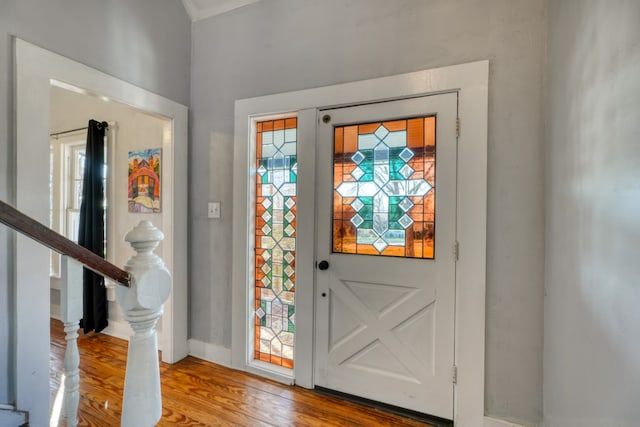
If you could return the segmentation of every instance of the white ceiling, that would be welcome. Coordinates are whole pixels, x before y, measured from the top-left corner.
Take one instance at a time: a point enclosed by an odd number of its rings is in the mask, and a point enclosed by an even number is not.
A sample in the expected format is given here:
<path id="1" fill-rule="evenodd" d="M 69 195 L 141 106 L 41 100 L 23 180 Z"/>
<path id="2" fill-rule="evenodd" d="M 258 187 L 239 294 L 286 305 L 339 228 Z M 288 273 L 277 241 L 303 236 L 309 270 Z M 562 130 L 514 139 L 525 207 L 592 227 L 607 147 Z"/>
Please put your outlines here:
<path id="1" fill-rule="evenodd" d="M 258 0 L 181 0 L 192 21 L 196 21 L 224 13 L 243 6 L 257 2 Z"/>

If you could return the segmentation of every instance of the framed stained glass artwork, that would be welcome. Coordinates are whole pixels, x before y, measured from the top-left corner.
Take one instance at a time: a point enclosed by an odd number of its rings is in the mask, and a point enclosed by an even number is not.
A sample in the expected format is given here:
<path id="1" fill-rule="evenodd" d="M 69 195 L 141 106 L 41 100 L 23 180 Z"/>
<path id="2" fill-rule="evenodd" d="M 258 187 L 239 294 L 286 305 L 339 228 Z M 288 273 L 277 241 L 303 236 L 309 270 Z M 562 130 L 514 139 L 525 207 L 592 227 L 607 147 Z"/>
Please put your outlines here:
<path id="1" fill-rule="evenodd" d="M 293 358 L 295 323 L 295 286 L 297 159 L 297 118 L 293 117 L 284 119 L 256 122 L 255 168 L 256 166 L 255 230 L 254 359 L 287 368 L 293 368 Z"/>
<path id="2" fill-rule="evenodd" d="M 371 255 L 429 259 L 434 259 L 435 225 L 435 194 L 436 116 L 429 116 L 381 122 L 374 122 L 334 127 L 333 175 L 334 179 L 332 240 L 334 253 Z"/>

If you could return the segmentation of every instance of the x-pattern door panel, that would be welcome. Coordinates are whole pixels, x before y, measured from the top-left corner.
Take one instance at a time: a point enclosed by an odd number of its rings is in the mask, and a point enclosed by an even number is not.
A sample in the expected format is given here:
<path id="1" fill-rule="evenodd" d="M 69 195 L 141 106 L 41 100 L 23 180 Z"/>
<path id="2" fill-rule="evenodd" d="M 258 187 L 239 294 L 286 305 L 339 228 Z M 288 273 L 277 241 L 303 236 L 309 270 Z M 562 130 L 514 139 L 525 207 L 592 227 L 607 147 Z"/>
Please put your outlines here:
<path id="1" fill-rule="evenodd" d="M 317 259 L 328 261 L 329 268 L 316 273 L 316 346 L 315 385 L 446 418 L 453 417 L 453 385 L 451 375 L 453 363 L 455 261 L 452 251 L 455 240 L 456 193 L 456 142 L 455 127 L 457 94 L 445 94 L 320 112 L 321 122 L 318 133 L 318 176 Z M 429 148 L 410 148 L 411 128 L 417 118 L 424 118 L 422 134 L 433 132 L 435 151 L 428 155 Z M 431 155 L 436 159 L 427 161 L 422 158 Z"/>

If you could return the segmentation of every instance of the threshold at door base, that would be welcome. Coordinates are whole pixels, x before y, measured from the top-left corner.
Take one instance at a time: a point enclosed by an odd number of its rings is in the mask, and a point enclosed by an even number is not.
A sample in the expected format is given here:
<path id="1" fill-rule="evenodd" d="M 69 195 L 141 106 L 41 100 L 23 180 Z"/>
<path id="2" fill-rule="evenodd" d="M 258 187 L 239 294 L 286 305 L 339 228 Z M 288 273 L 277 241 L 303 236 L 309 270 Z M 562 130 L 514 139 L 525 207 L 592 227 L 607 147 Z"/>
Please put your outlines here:
<path id="1" fill-rule="evenodd" d="M 433 427 L 453 427 L 453 421 L 415 411 L 388 404 L 337 391 L 329 389 L 323 387 L 315 386 L 314 390 L 322 394 L 340 398 L 344 400 L 363 405 L 376 409 L 422 422 Z"/>

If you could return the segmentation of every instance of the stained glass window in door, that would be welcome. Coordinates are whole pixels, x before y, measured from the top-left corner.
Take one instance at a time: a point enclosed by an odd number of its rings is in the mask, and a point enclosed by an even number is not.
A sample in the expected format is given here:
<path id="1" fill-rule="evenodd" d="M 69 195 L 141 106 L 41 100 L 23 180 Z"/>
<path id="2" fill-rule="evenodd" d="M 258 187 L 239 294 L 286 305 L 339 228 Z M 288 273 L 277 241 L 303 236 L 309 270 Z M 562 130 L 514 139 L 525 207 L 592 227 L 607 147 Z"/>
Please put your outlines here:
<path id="1" fill-rule="evenodd" d="M 434 259 L 435 221 L 435 159 L 436 151 L 435 140 L 436 116 L 334 127 L 334 175 L 333 210 L 333 253 L 376 255 Z"/>
<path id="2" fill-rule="evenodd" d="M 295 284 L 296 221 L 297 141 L 297 118 L 264 121 L 256 123 L 256 143 L 255 264 L 254 359 L 293 369 L 293 355 L 295 324 L 295 308 L 294 304 Z"/>

